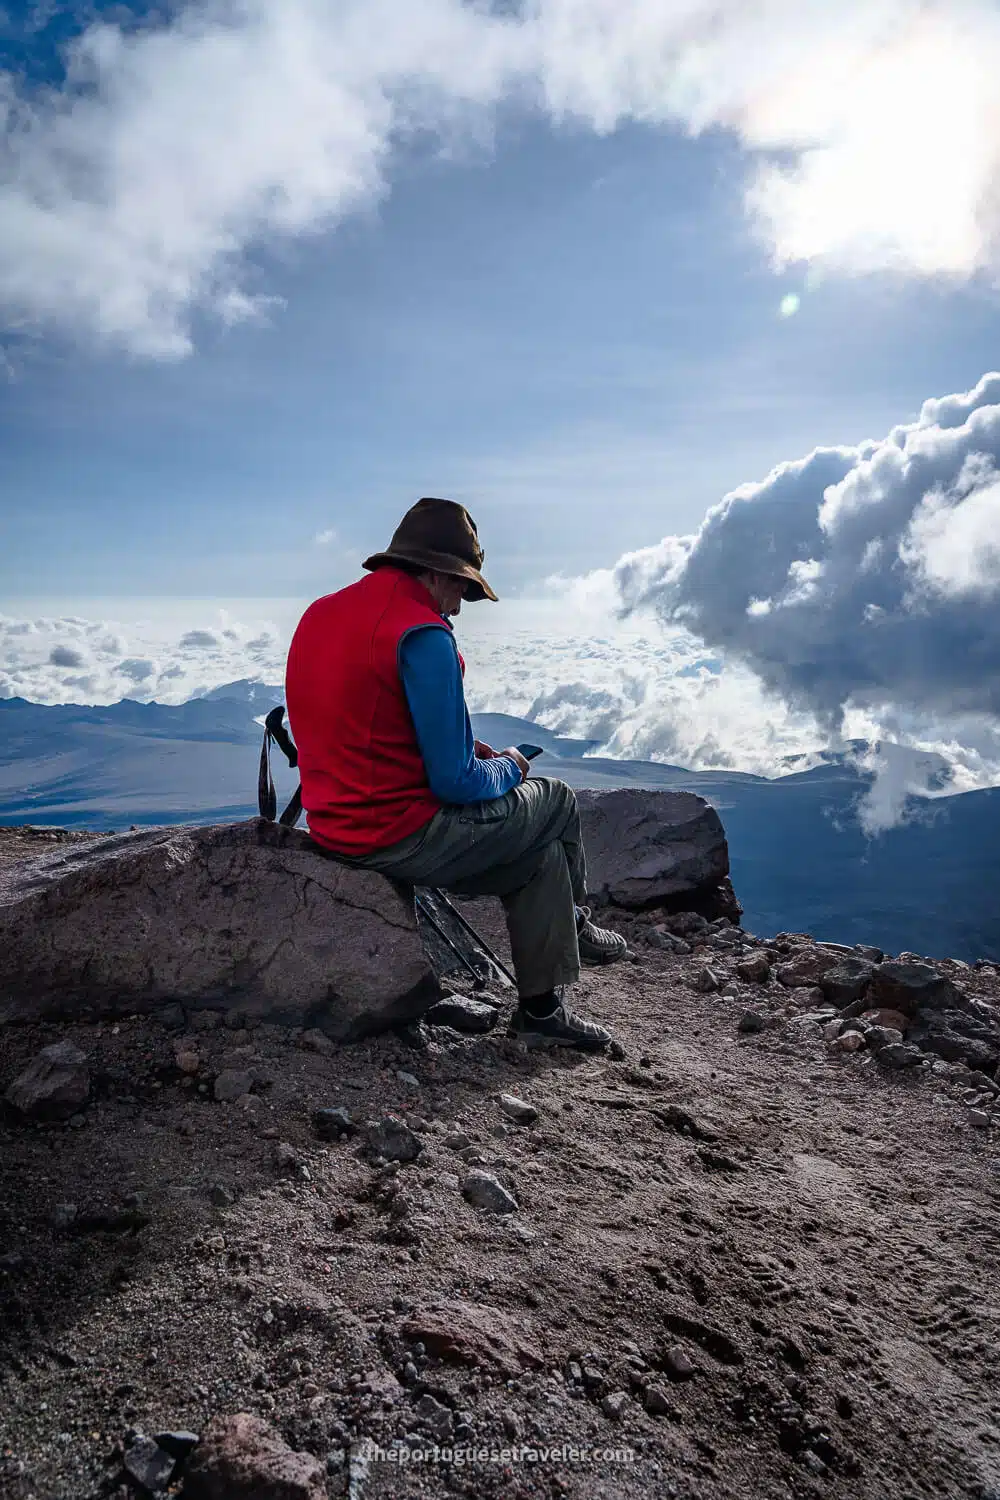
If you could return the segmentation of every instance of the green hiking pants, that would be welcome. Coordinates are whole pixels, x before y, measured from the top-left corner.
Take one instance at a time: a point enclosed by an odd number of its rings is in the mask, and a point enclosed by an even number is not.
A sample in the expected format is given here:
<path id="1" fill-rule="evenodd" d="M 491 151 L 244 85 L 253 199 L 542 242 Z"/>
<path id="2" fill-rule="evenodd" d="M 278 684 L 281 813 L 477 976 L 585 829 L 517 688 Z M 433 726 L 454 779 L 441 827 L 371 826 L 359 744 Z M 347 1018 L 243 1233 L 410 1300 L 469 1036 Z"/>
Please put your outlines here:
<path id="1" fill-rule="evenodd" d="M 572 788 L 558 780 L 532 777 L 499 799 L 441 809 L 423 829 L 389 848 L 343 860 L 417 886 L 437 887 L 462 896 L 498 896 L 504 905 L 519 996 L 535 996 L 578 979 L 580 967 L 575 905 L 585 902 L 586 870 L 578 805 Z"/>

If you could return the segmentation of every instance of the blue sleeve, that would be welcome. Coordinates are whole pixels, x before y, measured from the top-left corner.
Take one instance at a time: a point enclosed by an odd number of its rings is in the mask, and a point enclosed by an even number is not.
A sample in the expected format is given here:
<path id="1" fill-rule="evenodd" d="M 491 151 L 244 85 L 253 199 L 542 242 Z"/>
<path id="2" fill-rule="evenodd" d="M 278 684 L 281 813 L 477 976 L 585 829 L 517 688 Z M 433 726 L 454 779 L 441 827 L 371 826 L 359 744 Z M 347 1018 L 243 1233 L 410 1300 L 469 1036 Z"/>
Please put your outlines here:
<path id="1" fill-rule="evenodd" d="M 520 769 L 510 757 L 481 760 L 476 758 L 471 724 L 465 702 L 461 669 L 454 640 L 448 630 L 428 627 L 410 632 L 401 643 L 399 655 L 400 674 L 431 788 L 442 803 L 455 805 L 500 798 L 521 781 Z"/>

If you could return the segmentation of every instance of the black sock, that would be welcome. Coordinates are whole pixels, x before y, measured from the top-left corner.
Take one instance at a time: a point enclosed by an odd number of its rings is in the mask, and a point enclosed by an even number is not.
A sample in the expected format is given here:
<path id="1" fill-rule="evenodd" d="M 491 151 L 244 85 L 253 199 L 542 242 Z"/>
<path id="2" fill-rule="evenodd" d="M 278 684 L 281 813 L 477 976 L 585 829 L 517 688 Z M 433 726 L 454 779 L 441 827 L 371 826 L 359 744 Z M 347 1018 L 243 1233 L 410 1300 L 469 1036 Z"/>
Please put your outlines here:
<path id="1" fill-rule="evenodd" d="M 534 1018 L 539 1019 L 547 1017 L 553 1014 L 560 1003 L 558 994 L 556 990 L 552 989 L 539 995 L 519 998 L 519 1007 Z"/>

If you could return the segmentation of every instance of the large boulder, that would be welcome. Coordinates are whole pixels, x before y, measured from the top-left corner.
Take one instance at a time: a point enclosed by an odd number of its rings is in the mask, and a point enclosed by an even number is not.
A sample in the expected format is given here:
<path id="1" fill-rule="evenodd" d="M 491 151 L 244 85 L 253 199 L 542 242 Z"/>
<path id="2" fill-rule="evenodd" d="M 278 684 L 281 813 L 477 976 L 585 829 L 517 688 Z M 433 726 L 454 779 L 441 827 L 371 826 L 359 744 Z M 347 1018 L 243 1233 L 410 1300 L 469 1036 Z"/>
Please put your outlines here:
<path id="1" fill-rule="evenodd" d="M 962 1003 L 965 998 L 952 981 L 930 964 L 914 961 L 885 962 L 874 969 L 869 992 L 869 1001 L 881 1007 L 891 1007 L 909 1016 L 922 1012 L 965 1008 Z"/>
<path id="2" fill-rule="evenodd" d="M 304 833 L 254 818 L 234 825 L 150 829 L 68 846 L 0 871 L 0 1009 L 15 1017 L 66 1014 L 81 1008 L 147 1010 L 176 1000 L 195 1008 L 239 1008 L 272 1021 L 316 1027 L 337 1038 L 356 1036 L 419 1015 L 442 994 L 421 943 L 413 906 L 387 879 L 325 859 Z"/>
<path id="3" fill-rule="evenodd" d="M 620 789 L 608 791 L 579 790 L 578 794 L 588 866 L 588 888 L 595 899 L 631 909 L 670 904 L 682 899 L 691 907 L 717 889 L 729 874 L 729 854 L 724 828 L 716 810 L 702 798 L 690 792 L 660 790 Z"/>

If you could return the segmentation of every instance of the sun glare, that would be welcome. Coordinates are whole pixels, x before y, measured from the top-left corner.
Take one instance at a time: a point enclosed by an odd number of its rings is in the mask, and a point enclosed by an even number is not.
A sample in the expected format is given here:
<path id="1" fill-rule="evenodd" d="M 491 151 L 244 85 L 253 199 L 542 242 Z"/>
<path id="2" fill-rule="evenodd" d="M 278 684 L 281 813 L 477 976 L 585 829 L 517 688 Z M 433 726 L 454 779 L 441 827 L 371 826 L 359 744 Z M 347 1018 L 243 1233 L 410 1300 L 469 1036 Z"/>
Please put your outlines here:
<path id="1" fill-rule="evenodd" d="M 824 119 L 810 122 L 813 141 L 793 167 L 773 165 L 762 169 L 750 197 L 782 263 L 823 258 L 858 271 L 893 266 L 922 273 L 971 274 L 987 263 L 992 237 L 987 192 L 1000 152 L 997 131 L 983 129 L 983 120 L 999 117 L 984 60 L 970 38 L 938 21 L 875 53 L 835 100 L 829 92 L 824 96 Z M 781 115 L 781 104 L 772 100 L 768 109 L 772 119 Z M 789 109 L 799 108 L 803 97 L 789 94 Z"/>

